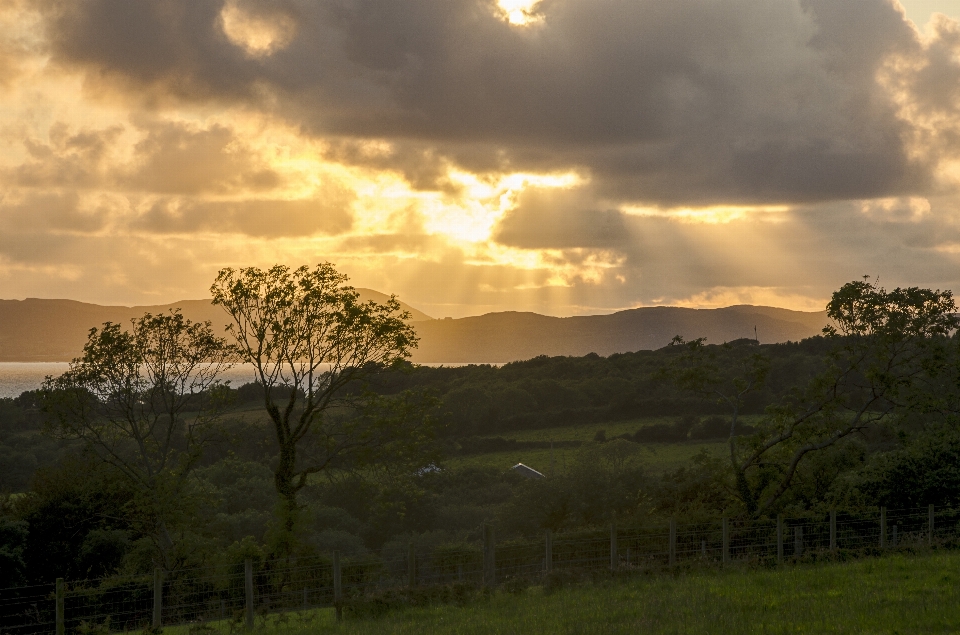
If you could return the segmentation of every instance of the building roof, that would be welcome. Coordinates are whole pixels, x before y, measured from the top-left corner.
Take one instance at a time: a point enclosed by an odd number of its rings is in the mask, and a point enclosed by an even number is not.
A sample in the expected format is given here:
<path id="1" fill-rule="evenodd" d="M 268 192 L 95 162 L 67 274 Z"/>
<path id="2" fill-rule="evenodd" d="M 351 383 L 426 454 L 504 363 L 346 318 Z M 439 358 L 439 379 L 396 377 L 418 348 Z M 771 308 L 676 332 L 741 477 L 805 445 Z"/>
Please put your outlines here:
<path id="1" fill-rule="evenodd" d="M 512 470 L 529 478 L 533 478 L 537 479 L 546 477 L 545 475 L 538 471 L 522 463 L 518 463 L 518 464 L 512 467 Z"/>

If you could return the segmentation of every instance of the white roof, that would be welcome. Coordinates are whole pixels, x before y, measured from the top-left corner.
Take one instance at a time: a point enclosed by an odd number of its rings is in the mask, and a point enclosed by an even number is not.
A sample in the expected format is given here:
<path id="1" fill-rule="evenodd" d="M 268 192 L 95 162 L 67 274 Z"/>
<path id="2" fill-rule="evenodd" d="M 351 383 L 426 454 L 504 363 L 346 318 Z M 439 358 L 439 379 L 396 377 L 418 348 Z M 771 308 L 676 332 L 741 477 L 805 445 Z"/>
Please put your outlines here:
<path id="1" fill-rule="evenodd" d="M 522 463 L 518 463 L 518 464 L 512 467 L 511 469 L 530 478 L 545 478 L 544 474 Z"/>

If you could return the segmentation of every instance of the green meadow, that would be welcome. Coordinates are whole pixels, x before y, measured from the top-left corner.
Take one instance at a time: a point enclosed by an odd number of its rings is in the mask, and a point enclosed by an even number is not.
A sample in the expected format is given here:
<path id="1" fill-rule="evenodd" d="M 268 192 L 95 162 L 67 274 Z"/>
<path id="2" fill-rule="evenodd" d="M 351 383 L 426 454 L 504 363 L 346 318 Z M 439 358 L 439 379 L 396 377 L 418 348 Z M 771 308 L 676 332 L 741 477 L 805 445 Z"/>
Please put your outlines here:
<path id="1" fill-rule="evenodd" d="M 537 586 L 514 594 L 501 591 L 463 606 L 442 605 L 393 611 L 380 618 L 347 620 L 337 625 L 331 610 L 274 618 L 257 626 L 257 635 L 356 634 L 516 634 L 527 633 L 600 634 L 623 633 L 706 634 L 869 633 L 873 634 L 952 633 L 960 631 L 960 553 L 935 552 L 922 555 L 894 555 L 851 562 L 788 567 L 774 570 L 713 570 L 605 581 L 548 592 Z"/>

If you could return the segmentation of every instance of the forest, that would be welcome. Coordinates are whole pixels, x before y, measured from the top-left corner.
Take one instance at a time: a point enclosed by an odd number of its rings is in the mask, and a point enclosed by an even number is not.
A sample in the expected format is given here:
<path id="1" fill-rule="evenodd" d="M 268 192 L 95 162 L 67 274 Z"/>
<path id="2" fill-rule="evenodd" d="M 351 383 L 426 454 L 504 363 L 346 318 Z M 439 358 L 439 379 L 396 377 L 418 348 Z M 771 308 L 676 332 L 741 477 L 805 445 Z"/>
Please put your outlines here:
<path id="1" fill-rule="evenodd" d="M 755 519 L 841 507 L 851 510 L 960 503 L 960 342 L 952 294 L 920 288 L 887 291 L 866 280 L 838 289 L 827 309 L 836 326 L 807 341 L 762 345 L 748 339 L 724 343 L 676 340 L 666 348 L 605 356 L 538 358 L 499 366 L 423 367 L 405 362 L 404 325 L 370 305 L 356 305 L 345 291 L 336 315 L 351 315 L 393 338 L 381 350 L 363 339 L 363 356 L 324 371 L 319 385 L 309 372 L 261 372 L 261 380 L 232 388 L 216 381 L 215 364 L 249 360 L 178 316 L 146 316 L 127 331 L 111 324 L 93 332 L 83 355 L 64 376 L 0 405 L 0 587 L 147 572 L 158 566 L 171 570 L 235 562 L 251 557 L 304 557 L 332 552 L 400 558 L 410 542 L 431 550 L 476 542 L 483 522 L 495 524 L 500 539 L 600 527 L 615 513 L 621 524 L 639 526 L 671 518 L 689 521 L 727 516 Z M 199 350 L 192 363 L 162 365 L 164 374 L 136 389 L 143 360 L 167 337 Z M 241 271 L 221 288 L 258 294 L 270 283 L 265 272 L 255 281 Z M 546 478 L 528 479 L 509 468 L 531 454 Z M 346 288 L 334 271 L 299 271 L 301 279 L 322 273 L 329 288 Z M 275 310 L 301 312 L 310 297 L 301 297 Z M 273 271 L 281 283 L 299 272 Z"/>

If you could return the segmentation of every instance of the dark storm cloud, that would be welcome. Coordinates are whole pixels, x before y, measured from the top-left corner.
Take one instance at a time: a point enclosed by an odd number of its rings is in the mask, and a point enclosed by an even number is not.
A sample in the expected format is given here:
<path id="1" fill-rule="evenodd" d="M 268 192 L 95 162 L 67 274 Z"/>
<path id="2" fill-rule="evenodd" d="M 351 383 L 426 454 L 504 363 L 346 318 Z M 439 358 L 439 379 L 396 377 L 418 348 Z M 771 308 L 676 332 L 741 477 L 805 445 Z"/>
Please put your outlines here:
<path id="1" fill-rule="evenodd" d="M 806 202 L 892 195 L 928 189 L 935 157 L 911 158 L 906 145 L 912 130 L 876 76 L 890 55 L 921 57 L 925 50 L 889 0 L 545 0 L 539 5 L 545 21 L 537 27 L 517 28 L 496 17 L 492 0 L 283 0 L 234 2 L 237 9 L 264 20 L 283 18 L 297 25 L 289 43 L 271 55 L 254 56 L 224 35 L 221 0 L 52 0 L 46 3 L 48 36 L 56 61 L 87 68 L 89 82 L 116 82 L 151 99 L 220 100 L 258 103 L 316 135 L 382 139 L 432 145 L 433 155 L 398 153 L 391 159 L 419 187 L 436 187 L 436 156 L 453 162 L 524 169 L 582 168 L 592 174 L 599 196 L 666 204 L 722 202 Z"/>

